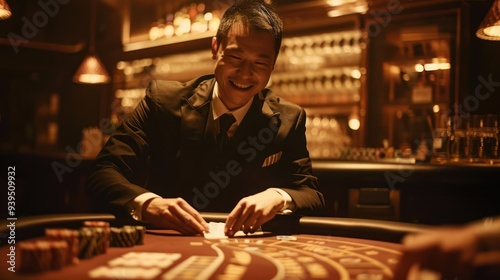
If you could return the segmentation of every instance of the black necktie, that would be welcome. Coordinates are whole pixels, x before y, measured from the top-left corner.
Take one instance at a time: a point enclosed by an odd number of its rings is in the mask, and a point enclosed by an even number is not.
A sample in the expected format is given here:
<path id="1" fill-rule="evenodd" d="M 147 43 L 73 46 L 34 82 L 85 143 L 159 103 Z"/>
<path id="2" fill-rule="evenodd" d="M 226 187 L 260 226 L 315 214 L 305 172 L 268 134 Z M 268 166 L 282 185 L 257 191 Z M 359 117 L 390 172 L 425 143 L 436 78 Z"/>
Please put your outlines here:
<path id="1" fill-rule="evenodd" d="M 223 115 L 219 117 L 219 125 L 220 129 L 219 134 L 217 137 L 217 139 L 219 151 L 222 151 L 227 145 L 229 141 L 228 142 L 228 137 L 227 133 L 232 124 L 236 121 L 233 115 L 231 114 L 223 114 Z"/>

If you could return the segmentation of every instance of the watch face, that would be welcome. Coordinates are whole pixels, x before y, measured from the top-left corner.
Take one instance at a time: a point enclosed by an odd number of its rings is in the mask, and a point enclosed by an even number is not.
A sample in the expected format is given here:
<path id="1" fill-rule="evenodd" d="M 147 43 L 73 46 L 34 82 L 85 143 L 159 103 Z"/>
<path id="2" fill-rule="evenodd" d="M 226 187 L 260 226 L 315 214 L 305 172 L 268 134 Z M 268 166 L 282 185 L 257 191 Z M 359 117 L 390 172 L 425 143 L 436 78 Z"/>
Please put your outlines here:
<path id="1" fill-rule="evenodd" d="M 140 218 L 138 214 L 137 216 L 137 212 L 135 210 L 131 210 L 130 213 L 131 217 L 135 220 L 139 221 L 141 220 L 141 216 Z"/>
<path id="2" fill-rule="evenodd" d="M 285 209 L 285 210 L 280 211 L 276 214 L 281 215 L 290 215 L 294 212 L 293 211 L 289 209 Z"/>

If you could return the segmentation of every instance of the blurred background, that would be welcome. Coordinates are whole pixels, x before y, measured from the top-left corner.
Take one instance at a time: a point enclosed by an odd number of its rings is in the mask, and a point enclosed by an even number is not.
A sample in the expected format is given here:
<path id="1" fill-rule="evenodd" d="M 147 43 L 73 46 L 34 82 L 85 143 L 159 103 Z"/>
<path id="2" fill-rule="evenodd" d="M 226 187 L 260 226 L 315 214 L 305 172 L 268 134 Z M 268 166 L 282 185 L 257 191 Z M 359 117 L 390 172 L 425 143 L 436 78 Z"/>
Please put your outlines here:
<path id="1" fill-rule="evenodd" d="M 498 168 L 498 116 L 500 112 L 500 80 L 499 37 L 480 39 L 476 33 L 486 21 L 497 22 L 488 12 L 499 5 L 497 0 L 278 0 L 273 1 L 285 24 L 285 32 L 281 51 L 268 86 L 280 96 L 303 106 L 308 113 L 307 128 L 308 149 L 328 188 L 343 189 L 341 193 L 331 191 L 332 206 L 325 215 L 352 216 L 346 201 L 361 194 L 349 194 L 348 188 L 383 186 L 384 197 L 393 209 L 385 218 L 413 221 L 426 220 L 394 212 L 395 188 L 388 188 L 385 178 L 355 184 L 365 170 L 356 163 L 381 163 L 412 164 L 416 170 L 439 166 L 461 166 L 479 178 L 483 171 L 476 166 Z M 153 79 L 187 80 L 214 71 L 209 47 L 221 16 L 232 0 L 195 1 L 191 0 L 30 0 L 24 1 L 2 0 L 0 4 L 7 12 L 0 11 L 0 143 L 1 166 L 16 166 L 17 194 L 20 214 L 86 211 L 86 204 L 82 187 L 88 167 L 104 142 L 144 95 L 146 86 Z M 359 171 L 344 185 L 340 182 L 332 183 L 347 161 L 350 169 Z M 461 168 L 443 176 L 442 169 L 431 168 L 436 179 L 465 174 Z M 486 186 L 499 181 L 467 181 L 468 186 L 480 183 Z M 398 170 L 398 165 L 381 167 L 380 171 Z M 472 216 L 495 213 L 495 208 Z M 411 177 L 403 176 L 407 184 Z"/>

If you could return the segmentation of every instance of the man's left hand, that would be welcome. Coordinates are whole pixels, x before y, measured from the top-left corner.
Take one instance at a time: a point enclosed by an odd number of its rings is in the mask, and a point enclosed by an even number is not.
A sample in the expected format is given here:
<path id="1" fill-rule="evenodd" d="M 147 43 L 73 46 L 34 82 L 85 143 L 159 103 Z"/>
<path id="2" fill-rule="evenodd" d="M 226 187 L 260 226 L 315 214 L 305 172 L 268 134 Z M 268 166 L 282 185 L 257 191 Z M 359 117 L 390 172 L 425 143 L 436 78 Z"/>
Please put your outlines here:
<path id="1" fill-rule="evenodd" d="M 259 229 L 261 225 L 274 218 L 278 211 L 282 209 L 285 204 L 285 201 L 282 195 L 276 191 L 269 189 L 251 196 L 245 197 L 239 201 L 235 208 L 231 212 L 226 220 L 225 233 L 227 236 L 232 237 L 235 233 L 241 229 L 245 234 L 252 233 Z"/>

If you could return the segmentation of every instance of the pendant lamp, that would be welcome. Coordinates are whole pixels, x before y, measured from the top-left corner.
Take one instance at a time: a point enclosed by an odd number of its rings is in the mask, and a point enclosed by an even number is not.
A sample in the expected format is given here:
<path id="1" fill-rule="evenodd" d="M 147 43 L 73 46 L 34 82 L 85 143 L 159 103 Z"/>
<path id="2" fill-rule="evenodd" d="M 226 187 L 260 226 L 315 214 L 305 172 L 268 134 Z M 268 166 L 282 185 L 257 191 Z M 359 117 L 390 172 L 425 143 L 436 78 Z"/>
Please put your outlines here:
<path id="1" fill-rule="evenodd" d="M 90 84 L 104 84 L 110 82 L 110 77 L 107 71 L 102 62 L 98 57 L 95 52 L 95 38 L 96 4 L 96 0 L 92 0 L 91 12 L 90 17 L 90 32 L 89 53 L 83 61 L 74 75 L 73 80 L 75 83 Z"/>
<path id="2" fill-rule="evenodd" d="M 7 0 L 0 0 L 0 19 L 5 19 L 9 18 L 12 14 L 12 13 L 9 6 L 6 1 Z"/>
<path id="3" fill-rule="evenodd" d="M 481 23 L 476 33 L 476 36 L 482 39 L 489 40 L 500 41 L 500 0 L 495 0 L 493 4 L 489 10 L 487 14 Z"/>

